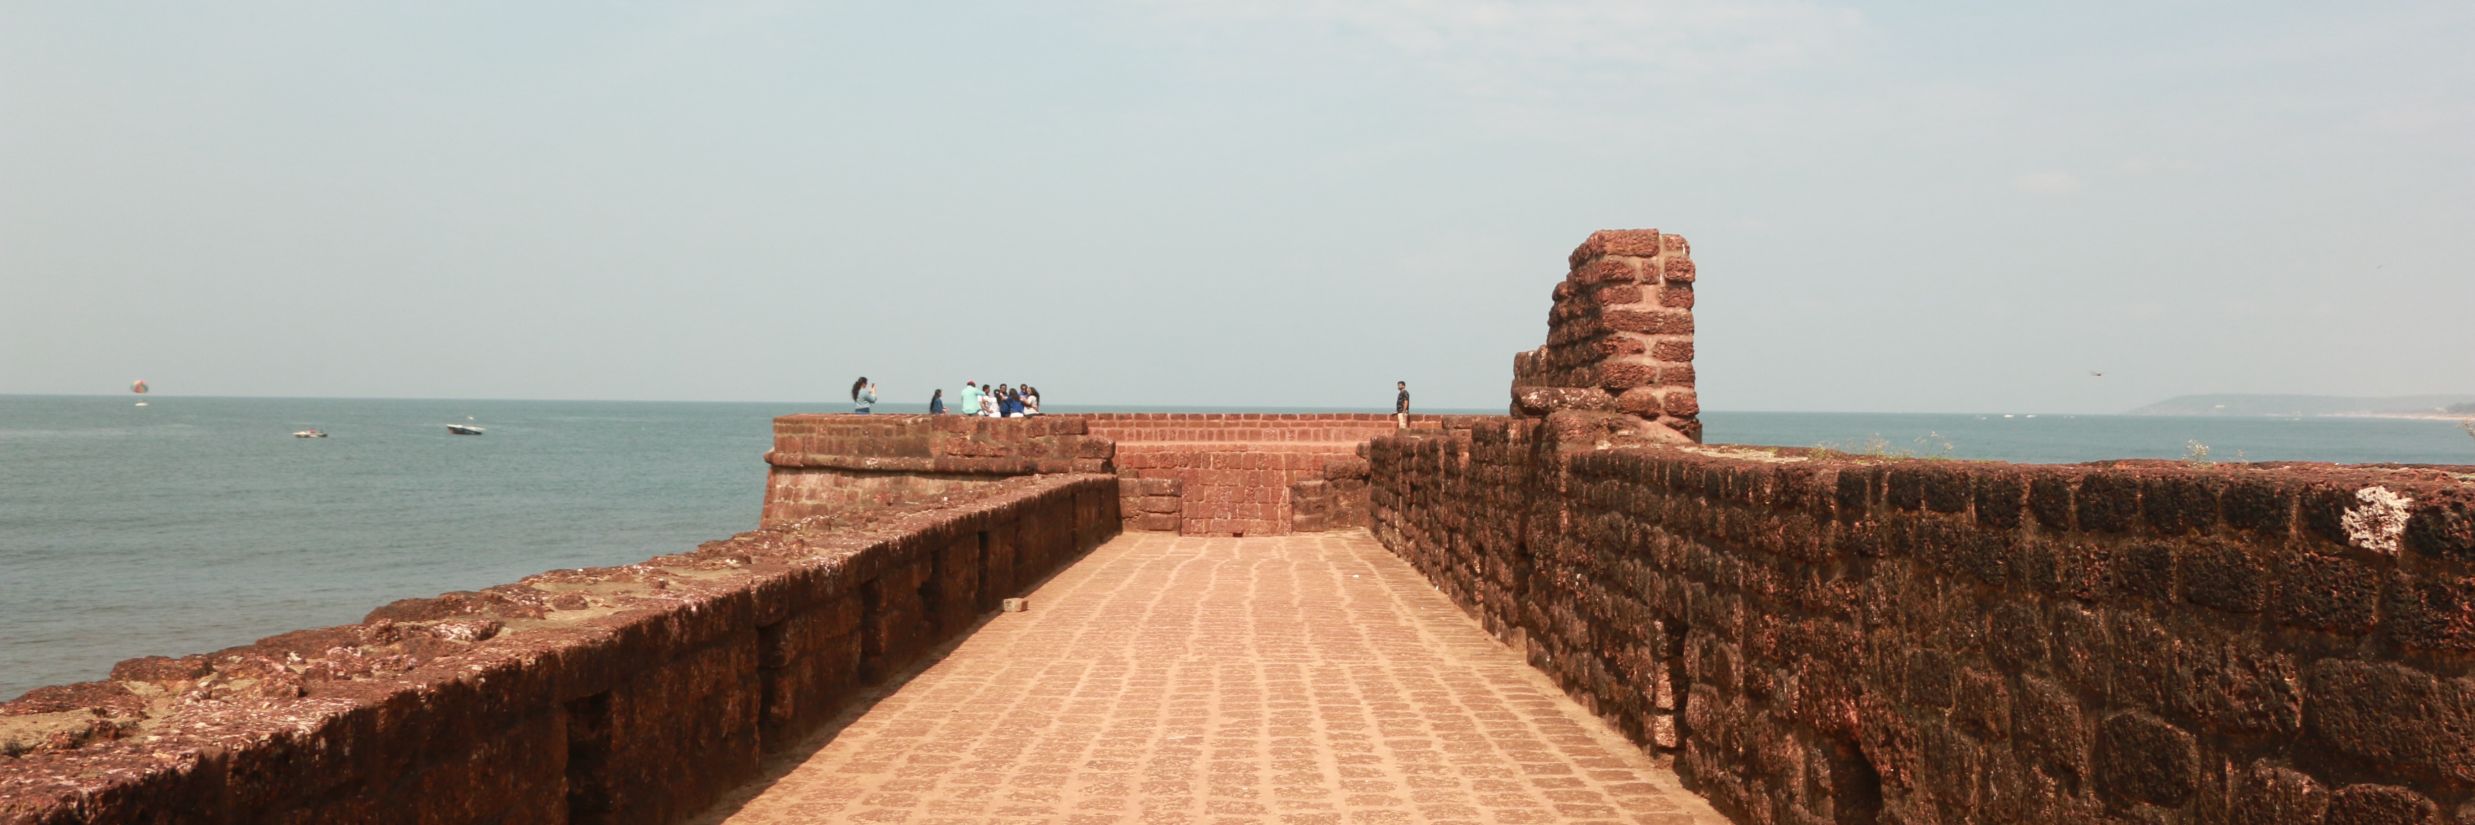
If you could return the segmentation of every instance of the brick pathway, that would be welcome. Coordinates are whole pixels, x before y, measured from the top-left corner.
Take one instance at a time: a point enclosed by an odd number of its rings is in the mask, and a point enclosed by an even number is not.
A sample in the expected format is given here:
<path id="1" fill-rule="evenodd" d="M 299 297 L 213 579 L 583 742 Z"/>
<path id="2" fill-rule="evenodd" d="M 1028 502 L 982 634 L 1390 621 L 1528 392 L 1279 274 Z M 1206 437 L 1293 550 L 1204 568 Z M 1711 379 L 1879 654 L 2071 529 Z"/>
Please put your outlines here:
<path id="1" fill-rule="evenodd" d="M 1030 612 L 999 615 L 935 663 L 845 724 L 774 758 L 767 775 L 695 821 L 703 823 L 909 822 L 1377 823 L 1724 822 L 1668 772 L 1573 703 L 1362 532 L 1266 538 L 1182 538 L 1161 533 L 1127 534 L 1098 549 L 1032 594 Z"/>

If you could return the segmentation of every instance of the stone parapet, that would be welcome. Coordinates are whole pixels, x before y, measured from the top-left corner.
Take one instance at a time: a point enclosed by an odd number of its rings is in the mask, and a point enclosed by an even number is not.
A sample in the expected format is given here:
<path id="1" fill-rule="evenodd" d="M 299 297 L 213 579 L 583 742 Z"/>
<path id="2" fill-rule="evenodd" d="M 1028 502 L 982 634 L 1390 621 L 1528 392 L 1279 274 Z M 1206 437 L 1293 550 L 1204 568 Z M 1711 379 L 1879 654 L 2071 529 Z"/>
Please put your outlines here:
<path id="1" fill-rule="evenodd" d="M 1394 432 L 1398 423 L 1388 414 L 1318 413 L 1112 413 L 1071 416 L 1084 422 L 1090 435 L 1122 443 L 1250 443 L 1299 442 L 1359 444 Z M 1444 417 L 1414 414 L 1411 424 L 1417 428 L 1433 428 Z"/>
<path id="2" fill-rule="evenodd" d="M 1190 535 L 1259 536 L 1364 525 L 1364 481 L 1347 476 L 1334 480 L 1335 494 L 1310 486 L 1308 512 L 1302 522 L 1294 505 L 1296 484 L 1323 480 L 1328 464 L 1357 457 L 1366 441 L 1397 431 L 1391 415 L 1322 413 L 1105 413 L 1052 415 L 1029 419 L 991 419 L 965 416 L 795 415 L 777 419 L 765 511 L 766 523 L 882 506 L 931 501 L 1009 476 L 1065 472 L 1113 472 L 1138 484 L 1127 485 L 1121 503 L 1126 529 L 1172 531 Z M 1410 421 L 1412 429 L 1440 430 L 1453 418 L 1419 414 Z"/>
<path id="3" fill-rule="evenodd" d="M 762 524 L 771 524 L 874 507 L 930 502 L 1016 475 L 1111 472 L 1113 448 L 1107 439 L 1089 435 L 1083 421 L 1064 416 L 1023 419 L 997 419 L 963 416 L 807 414 L 780 417 L 774 421 L 774 447 L 765 457 L 770 468 Z"/>
<path id="4" fill-rule="evenodd" d="M 124 661 L 105 681 L 41 688 L 0 706 L 0 823 L 313 822 L 672 822 L 706 808 L 729 788 L 756 778 L 761 754 L 806 737 L 846 705 L 856 684 L 898 673 L 935 645 L 969 630 L 981 616 L 1118 531 L 1116 480 L 1107 475 L 1063 475 L 995 482 L 938 506 L 897 507 L 784 523 L 633 566 L 552 572 L 502 587 L 387 604 L 360 624 L 295 632 L 212 654 Z"/>
<path id="5" fill-rule="evenodd" d="M 1370 448 L 1374 534 L 1581 700 L 1651 750 L 1672 754 L 1687 784 L 1744 822 L 1989 821 L 2349 821 L 2375 807 L 2431 823 L 2475 805 L 2475 531 L 2475 469 L 2152 463 L 2032 466 L 1926 460 L 1866 461 L 1808 451 L 1684 446 L 1595 449 L 1540 421 L 1500 419 L 1457 432 L 1379 438 Z"/>

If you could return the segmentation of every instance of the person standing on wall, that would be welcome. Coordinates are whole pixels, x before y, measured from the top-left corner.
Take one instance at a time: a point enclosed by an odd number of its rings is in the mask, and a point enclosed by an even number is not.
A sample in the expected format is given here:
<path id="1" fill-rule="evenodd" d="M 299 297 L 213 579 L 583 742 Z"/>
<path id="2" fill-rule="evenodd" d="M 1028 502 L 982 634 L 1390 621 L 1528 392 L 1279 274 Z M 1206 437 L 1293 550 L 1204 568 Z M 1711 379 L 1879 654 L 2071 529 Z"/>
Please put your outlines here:
<path id="1" fill-rule="evenodd" d="M 929 403 L 929 415 L 941 415 L 945 413 L 945 408 L 941 387 L 933 391 L 931 399 Z"/>
<path id="2" fill-rule="evenodd" d="M 865 376 L 861 376 L 855 381 L 851 391 L 855 414 L 871 414 L 873 405 L 877 400 L 876 386 Z"/>
<path id="3" fill-rule="evenodd" d="M 1397 428 L 1402 429 L 1407 429 L 1411 401 L 1410 394 L 1406 387 L 1406 381 L 1396 381 L 1397 394 L 1395 415 Z"/>

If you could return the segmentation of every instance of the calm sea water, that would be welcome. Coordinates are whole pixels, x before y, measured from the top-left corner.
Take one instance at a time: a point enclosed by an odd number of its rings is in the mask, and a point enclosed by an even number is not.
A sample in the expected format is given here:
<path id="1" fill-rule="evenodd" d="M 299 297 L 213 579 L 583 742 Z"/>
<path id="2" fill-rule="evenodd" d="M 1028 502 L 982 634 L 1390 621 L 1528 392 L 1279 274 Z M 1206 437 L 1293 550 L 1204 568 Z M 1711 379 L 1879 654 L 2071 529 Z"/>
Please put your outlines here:
<path id="1" fill-rule="evenodd" d="M 0 397 L 0 698 L 43 684 L 100 678 L 115 661 L 140 655 L 200 653 L 294 629 L 351 622 L 385 601 L 504 583 L 547 569 L 629 563 L 754 527 L 760 508 L 771 417 L 820 408 L 813 404 L 763 404 L 186 398 L 160 395 L 142 410 L 125 397 Z M 2475 440 L 2447 423 L 2418 421 L 2129 418 L 2125 417 L 1709 413 L 1710 441 L 1865 449 L 1878 437 L 1889 450 L 2047 463 L 2117 457 L 2182 457 L 2190 440 L 2206 442 L 2216 459 L 2475 463 Z M 451 437 L 443 426 L 470 417 L 489 429 L 486 437 Z M 312 426 L 331 433 L 329 439 L 293 439 L 288 433 Z"/>

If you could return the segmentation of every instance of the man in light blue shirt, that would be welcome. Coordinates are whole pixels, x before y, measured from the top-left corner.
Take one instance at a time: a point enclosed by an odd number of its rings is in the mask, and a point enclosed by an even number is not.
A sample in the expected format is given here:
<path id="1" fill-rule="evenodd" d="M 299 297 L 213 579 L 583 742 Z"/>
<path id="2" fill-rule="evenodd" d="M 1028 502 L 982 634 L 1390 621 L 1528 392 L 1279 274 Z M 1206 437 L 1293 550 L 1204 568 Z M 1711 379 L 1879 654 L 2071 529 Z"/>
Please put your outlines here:
<path id="1" fill-rule="evenodd" d="M 958 414 L 969 416 L 975 416 L 980 414 L 982 392 L 975 381 L 968 381 L 959 396 Z"/>

